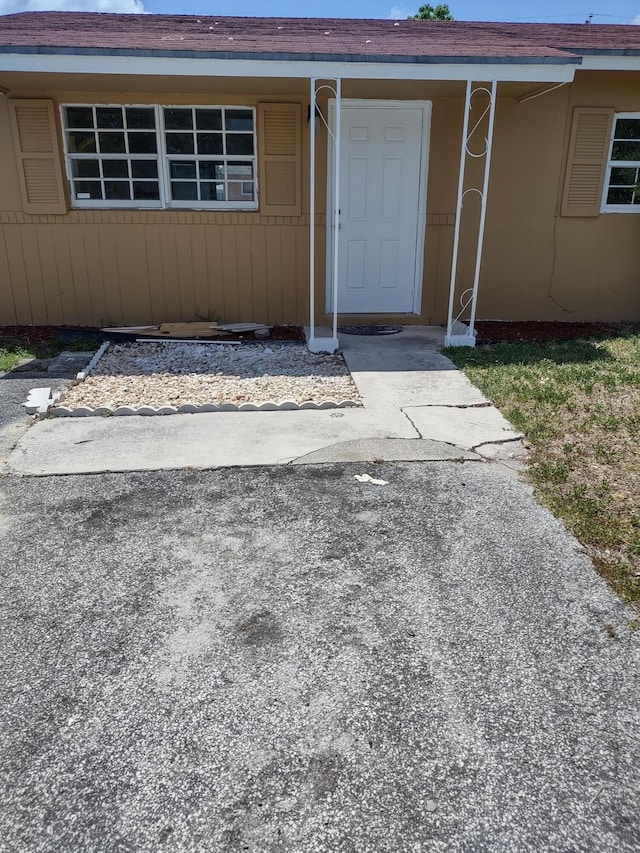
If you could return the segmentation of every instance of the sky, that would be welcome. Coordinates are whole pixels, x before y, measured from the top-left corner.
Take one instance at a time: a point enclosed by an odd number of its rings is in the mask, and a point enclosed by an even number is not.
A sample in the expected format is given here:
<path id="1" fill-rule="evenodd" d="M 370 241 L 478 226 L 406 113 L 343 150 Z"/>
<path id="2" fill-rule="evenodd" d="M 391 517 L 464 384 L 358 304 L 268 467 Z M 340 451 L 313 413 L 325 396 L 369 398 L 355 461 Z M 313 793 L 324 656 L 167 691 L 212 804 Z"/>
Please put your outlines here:
<path id="1" fill-rule="evenodd" d="M 0 0 L 0 15 L 23 11 L 55 10 L 142 13 L 165 13 L 254 16 L 388 18 L 404 18 L 415 12 L 423 0 L 339 0 L 219 0 L 215 3 L 208 0 Z M 506 0 L 452 0 L 449 4 L 452 15 L 458 20 L 526 21 L 582 23 L 591 15 L 594 23 L 640 24 L 640 0 L 537 0 L 533 2 Z M 432 0 L 433 6 L 440 0 Z"/>

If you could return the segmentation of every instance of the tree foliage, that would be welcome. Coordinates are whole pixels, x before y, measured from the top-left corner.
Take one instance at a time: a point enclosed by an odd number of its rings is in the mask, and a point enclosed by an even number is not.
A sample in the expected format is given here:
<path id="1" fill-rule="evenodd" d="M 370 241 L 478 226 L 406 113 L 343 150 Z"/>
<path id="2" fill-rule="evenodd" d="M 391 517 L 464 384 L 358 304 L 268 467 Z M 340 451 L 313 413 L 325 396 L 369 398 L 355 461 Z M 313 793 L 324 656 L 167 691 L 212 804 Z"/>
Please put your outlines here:
<path id="1" fill-rule="evenodd" d="M 419 10 L 414 16 L 410 16 L 410 19 L 433 20 L 439 20 L 452 21 L 454 19 L 447 4 L 439 4 L 435 6 L 428 4 L 420 6 Z"/>

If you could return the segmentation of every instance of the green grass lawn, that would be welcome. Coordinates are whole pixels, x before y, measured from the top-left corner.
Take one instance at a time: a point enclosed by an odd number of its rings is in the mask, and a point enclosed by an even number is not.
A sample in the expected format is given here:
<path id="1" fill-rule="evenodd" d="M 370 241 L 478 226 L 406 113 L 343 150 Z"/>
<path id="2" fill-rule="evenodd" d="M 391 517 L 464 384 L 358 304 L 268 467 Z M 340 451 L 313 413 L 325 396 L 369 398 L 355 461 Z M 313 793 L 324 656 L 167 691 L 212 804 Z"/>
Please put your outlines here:
<path id="1" fill-rule="evenodd" d="M 7 372 L 15 367 L 22 359 L 34 357 L 33 353 L 19 343 L 15 343 L 6 340 L 0 339 L 0 373 Z"/>
<path id="2" fill-rule="evenodd" d="M 564 341 L 501 343 L 469 349 L 452 347 L 444 351 L 498 407 L 516 428 L 523 432 L 533 451 L 528 475 L 535 487 L 538 498 L 557 515 L 588 550 L 597 569 L 623 599 L 640 609 L 640 327 L 635 327 L 622 336 L 586 338 Z"/>

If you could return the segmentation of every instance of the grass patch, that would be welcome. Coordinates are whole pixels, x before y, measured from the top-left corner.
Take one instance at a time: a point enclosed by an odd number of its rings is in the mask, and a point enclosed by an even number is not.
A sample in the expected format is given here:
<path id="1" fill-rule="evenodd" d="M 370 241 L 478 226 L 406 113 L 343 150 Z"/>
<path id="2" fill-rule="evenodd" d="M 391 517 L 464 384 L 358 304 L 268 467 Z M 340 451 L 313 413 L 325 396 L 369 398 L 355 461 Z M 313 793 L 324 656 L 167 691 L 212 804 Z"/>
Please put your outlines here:
<path id="1" fill-rule="evenodd" d="M 22 360 L 26 358 L 33 357 L 32 353 L 26 348 L 20 345 L 0 339 L 0 373 L 4 373 L 11 370 Z"/>
<path id="2" fill-rule="evenodd" d="M 444 352 L 496 404 L 515 427 L 524 433 L 533 451 L 528 475 L 540 500 L 558 516 L 591 553 L 595 567 L 624 600 L 640 608 L 640 327 L 633 327 L 623 335 L 560 341 L 499 343 L 472 349 L 451 347 Z"/>

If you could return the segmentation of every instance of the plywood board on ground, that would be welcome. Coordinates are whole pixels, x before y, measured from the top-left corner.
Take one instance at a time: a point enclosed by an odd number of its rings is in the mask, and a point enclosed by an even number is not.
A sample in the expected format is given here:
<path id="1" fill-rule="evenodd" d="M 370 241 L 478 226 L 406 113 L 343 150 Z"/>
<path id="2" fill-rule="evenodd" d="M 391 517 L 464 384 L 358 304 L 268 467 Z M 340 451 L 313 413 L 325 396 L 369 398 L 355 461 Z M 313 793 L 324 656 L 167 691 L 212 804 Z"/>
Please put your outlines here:
<path id="1" fill-rule="evenodd" d="M 228 332 L 218 329 L 212 322 L 187 322 L 183 323 L 162 323 L 154 336 L 183 337 L 209 337 L 226 336 Z"/>

